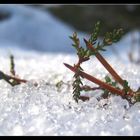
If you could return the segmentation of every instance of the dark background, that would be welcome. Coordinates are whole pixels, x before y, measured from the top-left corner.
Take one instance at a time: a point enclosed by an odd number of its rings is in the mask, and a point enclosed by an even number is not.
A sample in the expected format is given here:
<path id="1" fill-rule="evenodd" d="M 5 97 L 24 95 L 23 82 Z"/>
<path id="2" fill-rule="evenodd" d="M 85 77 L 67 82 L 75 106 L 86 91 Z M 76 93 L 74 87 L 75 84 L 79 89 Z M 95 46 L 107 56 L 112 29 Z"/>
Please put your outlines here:
<path id="1" fill-rule="evenodd" d="M 134 58 L 133 60 L 132 55 L 134 56 L 134 50 L 139 53 L 137 58 L 135 62 L 139 64 L 140 64 L 140 14 L 140 5 L 136 4 L 103 4 L 105 5 L 97 4 L 90 5 L 74 4 L 70 4 L 66 5 L 62 4 L 29 4 L 25 6 L 28 6 L 33 7 L 39 9 L 49 12 L 68 25 L 72 26 L 73 27 L 79 31 L 87 33 L 91 33 L 93 29 L 95 23 L 99 20 L 101 21 L 102 26 L 100 34 L 102 36 L 107 32 L 111 31 L 115 28 L 123 28 L 124 32 L 124 34 L 128 34 L 127 33 L 135 30 L 138 32 L 139 36 L 138 38 L 135 38 L 135 36 L 133 33 L 130 39 L 130 44 L 127 44 L 126 47 L 131 46 L 129 52 L 128 57 L 130 57 L 130 61 L 134 62 Z M 5 11 L 0 11 L 0 20 L 1 22 L 10 17 L 11 15 Z M 117 51 L 113 51 L 118 55 Z M 124 53 L 126 53 L 125 50 Z"/>
<path id="2" fill-rule="evenodd" d="M 139 29 L 140 27 L 140 5 L 136 4 L 126 4 L 122 5 L 118 4 L 114 5 L 110 4 L 98 5 L 99 4 L 87 5 L 78 5 L 74 4 L 70 5 L 49 5 L 45 4 L 47 5 L 30 5 L 39 8 L 41 8 L 45 10 L 49 10 L 52 14 L 56 16 L 66 23 L 72 26 L 76 29 L 80 31 L 84 31 L 85 32 L 90 33 L 93 28 L 94 24 L 98 21 L 96 20 L 100 20 L 102 24 L 102 30 L 101 35 L 103 35 L 106 31 L 110 31 L 115 28 L 122 27 L 126 33 L 132 30 Z"/>
<path id="3" fill-rule="evenodd" d="M 111 31 L 115 28 L 123 27 L 121 28 L 123 28 L 125 33 L 126 33 L 132 30 L 139 30 L 140 26 L 140 5 L 136 4 L 115 4 L 117 5 L 109 4 L 105 4 L 103 5 L 99 4 L 87 5 L 73 4 L 69 5 L 57 4 L 33 4 L 27 6 L 32 6 L 38 8 L 49 11 L 50 13 L 54 15 L 65 23 L 71 26 L 80 31 L 81 31 L 89 33 L 91 32 L 95 23 L 99 20 L 101 21 L 102 26 L 101 35 L 102 35 L 107 31 Z M 0 20 L 2 20 L 8 17 L 9 16 L 8 13 L 3 13 L 1 10 L 0 12 Z"/>

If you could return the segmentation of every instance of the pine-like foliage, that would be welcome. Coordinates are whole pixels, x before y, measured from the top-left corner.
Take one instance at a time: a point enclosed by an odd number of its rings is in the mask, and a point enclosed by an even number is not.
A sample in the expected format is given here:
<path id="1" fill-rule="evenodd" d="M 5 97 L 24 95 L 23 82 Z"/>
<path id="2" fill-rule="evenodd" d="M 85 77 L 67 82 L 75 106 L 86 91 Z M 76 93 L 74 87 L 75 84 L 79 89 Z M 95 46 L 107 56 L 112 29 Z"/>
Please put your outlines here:
<path id="1" fill-rule="evenodd" d="M 65 64 L 65 67 L 66 66 L 72 70 L 72 71 L 76 73 L 74 75 L 73 90 L 73 98 L 77 103 L 80 98 L 80 92 L 83 90 L 87 91 L 89 90 L 96 90 L 98 89 L 103 90 L 103 95 L 104 97 L 108 97 L 111 93 L 110 91 L 111 91 L 120 95 L 124 98 L 128 99 L 133 98 L 136 102 L 139 101 L 140 101 L 140 97 L 139 90 L 135 92 L 131 89 L 128 83 L 128 81 L 122 79 L 115 71 L 111 66 L 103 57 L 99 52 L 106 51 L 106 47 L 111 45 L 114 43 L 118 42 L 121 38 L 123 34 L 123 32 L 122 28 L 116 29 L 115 29 L 111 32 L 107 32 L 104 36 L 102 41 L 99 41 L 98 39 L 100 31 L 101 25 L 102 24 L 98 21 L 95 25 L 93 31 L 90 36 L 89 39 L 85 39 L 84 37 L 84 40 L 86 47 L 84 47 L 80 46 L 80 41 L 78 37 L 76 32 L 74 32 L 72 36 L 70 36 L 73 42 L 72 46 L 76 49 L 78 58 L 78 61 L 75 65 L 74 63 L 74 67 L 68 66 L 68 64 Z M 104 83 L 101 81 L 95 78 L 88 75 L 88 78 L 86 73 L 82 73 L 83 69 L 81 66 L 82 63 L 90 59 L 91 56 L 96 56 L 98 59 L 109 72 L 113 77 L 114 78 L 113 82 L 112 79 L 108 76 L 105 77 L 105 81 Z M 83 85 L 82 80 L 84 78 L 89 79 L 91 82 L 96 81 L 94 82 L 100 86 L 98 87 L 92 88 L 86 85 Z M 119 84 L 123 87 L 122 89 L 118 86 Z"/>

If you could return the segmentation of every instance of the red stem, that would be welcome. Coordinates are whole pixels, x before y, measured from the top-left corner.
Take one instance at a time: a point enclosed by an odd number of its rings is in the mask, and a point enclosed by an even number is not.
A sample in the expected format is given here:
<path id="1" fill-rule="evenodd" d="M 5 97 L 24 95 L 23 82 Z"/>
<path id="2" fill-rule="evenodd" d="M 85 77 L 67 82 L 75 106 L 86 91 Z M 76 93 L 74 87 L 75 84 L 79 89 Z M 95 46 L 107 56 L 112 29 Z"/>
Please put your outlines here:
<path id="1" fill-rule="evenodd" d="M 124 81 L 117 73 L 105 59 L 98 51 L 97 53 L 96 50 L 93 46 L 94 45 L 90 44 L 85 38 L 85 41 L 87 45 L 87 47 L 93 51 L 94 52 L 96 52 L 95 54 L 95 55 L 97 58 L 108 71 L 114 78 L 114 79 L 124 87 Z M 129 91 L 132 92 L 133 92 L 131 88 Z"/>
<path id="2" fill-rule="evenodd" d="M 6 75 L 7 78 L 15 80 L 19 82 L 21 82 L 26 83 L 27 81 L 27 80 L 16 78 L 18 77 L 14 77 L 12 76 Z"/>
<path id="3" fill-rule="evenodd" d="M 124 95 L 124 92 L 118 89 L 117 89 L 110 85 L 106 83 L 101 81 L 102 80 L 99 80 L 92 76 L 84 72 L 80 71 L 79 74 L 83 77 L 90 81 L 95 83 L 96 84 L 97 84 L 101 87 L 110 91 L 111 92 L 116 93 L 122 96 Z M 71 71 L 76 72 L 76 69 L 73 67 L 65 63 L 64 64 L 65 66 L 71 70 Z"/>
<path id="4" fill-rule="evenodd" d="M 82 86 L 81 89 L 84 90 L 101 90 L 103 88 L 99 87 L 92 87 L 94 88 L 84 85 L 86 86 Z"/>

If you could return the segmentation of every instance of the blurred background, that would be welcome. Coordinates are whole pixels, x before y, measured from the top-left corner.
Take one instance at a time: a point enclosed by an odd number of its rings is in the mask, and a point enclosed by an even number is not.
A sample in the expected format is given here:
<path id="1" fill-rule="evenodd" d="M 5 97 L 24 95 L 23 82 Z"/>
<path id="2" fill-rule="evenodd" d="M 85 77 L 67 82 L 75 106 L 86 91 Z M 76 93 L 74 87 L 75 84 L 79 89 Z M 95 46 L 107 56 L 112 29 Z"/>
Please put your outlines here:
<path id="1" fill-rule="evenodd" d="M 113 48 L 111 51 L 117 55 L 122 51 L 126 53 L 130 61 L 136 63 L 140 63 L 140 34 L 139 30 L 140 26 L 140 5 L 125 4 L 123 5 L 93 5 L 78 5 L 74 4 L 70 5 L 57 4 L 59 5 L 51 4 L 34 4 L 30 5 L 22 5 L 22 7 L 29 7 L 26 9 L 33 9 L 35 14 L 35 9 L 39 10 L 48 15 L 48 17 L 40 18 L 41 14 L 38 17 L 39 20 L 34 20 L 35 16 L 37 17 L 37 15 L 32 16 L 31 11 L 25 10 L 25 8 L 17 8 L 21 5 L 13 5 L 14 9 L 7 5 L 0 7 L 0 41 L 3 42 L 8 40 L 14 40 L 14 42 L 20 42 L 24 37 L 24 42 L 21 43 L 23 46 L 40 51 L 40 50 L 44 51 L 44 50 L 48 51 L 57 52 L 73 52 L 73 49 L 65 46 L 70 46 L 71 42 L 67 40 L 69 40 L 68 36 L 72 34 L 72 32 L 77 31 L 79 32 L 81 38 L 90 34 L 93 29 L 95 23 L 100 19 L 102 27 L 100 35 L 102 38 L 106 31 L 111 31 L 115 28 L 123 28 L 125 35 L 123 43 L 124 49 L 117 49 Z M 3 25 L 5 20 L 12 18 L 12 14 L 16 14 L 20 16 L 20 21 L 24 13 L 24 17 L 27 16 L 22 21 L 18 22 L 15 26 L 13 25 L 9 27 L 9 33 L 5 33 L 9 25 Z M 13 37 L 13 36 L 15 30 L 19 31 L 17 37 Z M 26 30 L 30 31 L 30 33 L 24 33 Z M 57 24 L 53 24 L 52 19 L 53 20 Z M 22 30 L 20 29 L 20 25 L 24 29 Z M 52 46 L 53 46 L 56 44 L 55 50 Z M 28 21 L 28 27 L 25 25 Z M 31 38 L 31 36 L 36 36 L 35 38 Z M 18 11 L 14 10 L 16 9 L 21 9 Z M 69 45 L 65 43 L 65 42 L 69 42 Z M 59 42 L 58 43 L 54 42 L 54 40 Z M 12 13 L 11 11 L 17 11 Z M 31 25 L 31 19 L 33 22 Z M 21 11 L 26 11 L 25 13 Z M 44 22 L 46 18 L 46 23 Z M 23 24 L 24 20 L 26 22 Z M 36 40 L 41 40 L 40 42 Z M 10 11 L 9 9 L 13 9 Z M 62 26 L 64 27 L 62 30 Z M 10 23 L 13 24 L 15 23 Z M 118 44 L 121 45 L 123 44 Z"/>
<path id="2" fill-rule="evenodd" d="M 91 25 L 94 25 L 99 19 L 103 25 L 104 28 L 101 31 L 101 35 L 102 35 L 107 31 L 111 31 L 112 29 L 120 27 L 120 26 L 127 32 L 131 30 L 138 29 L 140 28 L 140 22 L 139 18 L 140 10 L 140 5 L 132 5 L 128 4 L 124 5 L 98 5 L 94 4 L 96 5 L 48 5 L 32 5 L 38 8 L 43 8 L 41 9 L 47 10 L 59 18 L 64 22 L 72 26 L 77 29 L 77 30 L 82 31 L 89 33 L 90 33 L 93 28 Z"/>

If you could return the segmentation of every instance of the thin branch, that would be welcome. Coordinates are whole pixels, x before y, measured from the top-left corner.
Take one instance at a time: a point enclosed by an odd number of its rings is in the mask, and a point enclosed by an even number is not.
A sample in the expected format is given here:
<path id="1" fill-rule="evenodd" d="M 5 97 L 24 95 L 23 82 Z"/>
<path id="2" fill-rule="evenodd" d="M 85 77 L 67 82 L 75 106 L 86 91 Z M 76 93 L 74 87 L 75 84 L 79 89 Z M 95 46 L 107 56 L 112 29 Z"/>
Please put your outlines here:
<path id="1" fill-rule="evenodd" d="M 101 80 L 96 79 L 96 78 L 84 72 L 80 71 L 79 74 L 83 77 L 92 82 L 93 82 L 103 88 L 108 90 L 113 93 L 120 94 L 118 95 L 124 96 L 125 94 L 123 91 L 113 87 L 113 86 L 110 85 L 106 83 L 101 81 Z M 64 63 L 65 66 L 71 70 L 71 71 L 76 72 L 74 67 L 73 67 L 68 64 Z"/>
<path id="2" fill-rule="evenodd" d="M 100 87 L 92 87 L 85 85 L 86 86 L 82 86 L 81 89 L 86 91 L 90 91 L 93 90 L 91 91 L 98 90 L 102 90 L 102 88 Z"/>
<path id="3" fill-rule="evenodd" d="M 22 79 L 12 76 L 6 74 L 1 71 L 0 72 L 0 81 L 2 79 L 9 83 L 9 84 L 13 86 L 13 83 L 9 81 L 12 80 L 10 79 L 17 81 L 19 83 L 26 83 L 28 81 L 23 79 Z"/>
<path id="4" fill-rule="evenodd" d="M 97 58 L 108 71 L 114 78 L 114 79 L 124 87 L 124 81 L 117 73 L 105 59 L 100 53 L 96 51 L 96 50 L 93 46 L 93 45 L 89 43 L 86 39 L 84 39 L 88 48 L 94 52 L 95 52 L 95 55 Z M 129 89 L 129 92 L 133 92 L 132 89 Z"/>

